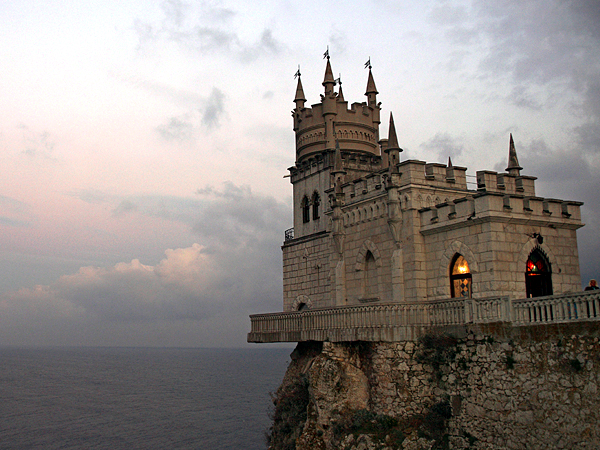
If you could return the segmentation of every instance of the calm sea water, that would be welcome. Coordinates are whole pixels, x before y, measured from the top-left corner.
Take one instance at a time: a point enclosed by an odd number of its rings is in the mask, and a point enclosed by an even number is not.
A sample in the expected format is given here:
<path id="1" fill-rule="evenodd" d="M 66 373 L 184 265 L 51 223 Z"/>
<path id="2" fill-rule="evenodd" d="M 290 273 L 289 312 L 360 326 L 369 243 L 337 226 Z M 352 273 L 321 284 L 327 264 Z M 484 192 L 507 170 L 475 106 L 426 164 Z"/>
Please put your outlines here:
<path id="1" fill-rule="evenodd" d="M 274 392 L 281 382 L 292 350 L 288 348 L 224 349 L 72 348 L 33 349 L 0 348 L 0 449 L 111 449 L 265 449 L 264 432 L 269 426 L 270 392 Z"/>

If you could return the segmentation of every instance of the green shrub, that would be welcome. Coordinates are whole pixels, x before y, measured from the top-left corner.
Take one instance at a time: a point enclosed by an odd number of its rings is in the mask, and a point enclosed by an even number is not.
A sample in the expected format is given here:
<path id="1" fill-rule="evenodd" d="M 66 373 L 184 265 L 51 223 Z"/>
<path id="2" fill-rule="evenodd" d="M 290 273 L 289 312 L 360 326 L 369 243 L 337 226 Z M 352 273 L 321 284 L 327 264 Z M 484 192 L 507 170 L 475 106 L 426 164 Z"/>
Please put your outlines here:
<path id="1" fill-rule="evenodd" d="M 306 376 L 302 375 L 286 386 L 279 390 L 275 396 L 273 396 L 274 410 L 270 414 L 272 425 L 269 431 L 265 436 L 268 446 L 273 449 L 282 450 L 295 450 L 295 443 L 297 438 L 301 433 L 307 418 L 307 409 L 309 401 L 308 382 Z"/>

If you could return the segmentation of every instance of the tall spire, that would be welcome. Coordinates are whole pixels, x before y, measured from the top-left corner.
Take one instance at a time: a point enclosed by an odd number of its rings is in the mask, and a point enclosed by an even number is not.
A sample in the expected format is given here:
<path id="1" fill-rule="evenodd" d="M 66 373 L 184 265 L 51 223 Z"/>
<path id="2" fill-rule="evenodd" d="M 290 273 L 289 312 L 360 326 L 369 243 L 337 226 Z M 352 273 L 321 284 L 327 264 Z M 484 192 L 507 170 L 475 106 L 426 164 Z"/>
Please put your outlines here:
<path id="1" fill-rule="evenodd" d="M 343 94 L 342 88 L 341 73 L 337 80 L 335 80 L 338 85 L 339 85 L 339 89 L 337 99 L 338 102 L 344 102 L 345 100 Z"/>
<path id="2" fill-rule="evenodd" d="M 325 73 L 323 83 L 322 83 L 325 88 L 325 95 L 333 93 L 333 86 L 335 85 L 335 81 L 330 62 L 329 51 L 328 48 L 325 54 L 327 60 Z"/>
<path id="3" fill-rule="evenodd" d="M 300 71 L 299 68 L 296 74 L 298 81 L 296 93 L 294 101 L 296 104 L 296 108 L 301 110 L 304 106 L 305 101 L 306 103 L 305 95 L 303 91 L 303 87 L 301 81 Z"/>
<path id="4" fill-rule="evenodd" d="M 510 136 L 509 149 L 509 153 L 508 166 L 506 169 L 510 175 L 516 176 L 520 176 L 520 171 L 522 168 L 519 164 L 515 147 L 513 138 L 511 132 Z"/>
<path id="5" fill-rule="evenodd" d="M 388 150 L 391 149 L 399 149 L 399 146 L 393 118 L 393 114 L 390 112 L 389 132 L 388 135 L 388 147 L 387 145 Z"/>
<path id="6" fill-rule="evenodd" d="M 378 92 L 375 85 L 374 79 L 372 73 L 371 67 L 369 67 L 369 71 L 367 87 L 366 90 L 365 95 L 374 94 L 378 94 Z"/>
<path id="7" fill-rule="evenodd" d="M 390 113 L 389 131 L 387 147 L 385 151 L 388 155 L 389 165 L 390 170 L 394 173 L 397 173 L 398 169 L 399 157 L 399 153 L 403 151 L 399 146 L 392 113 Z"/>
<path id="8" fill-rule="evenodd" d="M 372 73 L 372 68 L 370 58 L 365 64 L 365 68 L 369 68 L 369 72 L 367 86 L 365 94 L 368 99 L 368 105 L 374 107 L 376 106 L 377 102 L 376 95 L 378 94 Z"/>

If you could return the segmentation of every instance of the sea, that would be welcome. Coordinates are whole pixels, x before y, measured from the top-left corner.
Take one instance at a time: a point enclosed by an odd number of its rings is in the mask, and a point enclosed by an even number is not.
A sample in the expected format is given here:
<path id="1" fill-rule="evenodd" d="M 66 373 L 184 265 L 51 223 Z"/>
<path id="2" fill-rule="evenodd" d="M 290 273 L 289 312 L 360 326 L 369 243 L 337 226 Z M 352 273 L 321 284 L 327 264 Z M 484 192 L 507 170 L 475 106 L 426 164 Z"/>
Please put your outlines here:
<path id="1" fill-rule="evenodd" d="M 291 348 L 206 349 L 172 348 L 0 348 L 0 450 L 105 449 L 115 450 L 148 449 L 171 449 L 250 450 L 266 448 L 265 433 L 270 425 L 269 412 L 272 407 L 271 395 L 280 384 L 290 359 Z"/>

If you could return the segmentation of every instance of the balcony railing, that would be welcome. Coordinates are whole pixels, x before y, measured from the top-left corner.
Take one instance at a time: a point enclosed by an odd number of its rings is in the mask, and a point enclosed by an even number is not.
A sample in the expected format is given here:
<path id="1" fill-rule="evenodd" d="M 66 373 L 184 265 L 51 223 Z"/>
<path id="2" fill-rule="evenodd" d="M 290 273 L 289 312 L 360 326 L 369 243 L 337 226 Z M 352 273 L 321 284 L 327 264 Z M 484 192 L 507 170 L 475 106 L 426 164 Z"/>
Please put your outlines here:
<path id="1" fill-rule="evenodd" d="M 433 327 L 483 323 L 505 322 L 518 326 L 542 323 L 560 323 L 578 321 L 600 320 L 600 290 L 582 293 L 567 294 L 529 299 L 512 300 L 507 297 L 499 297 L 476 299 L 455 299 L 407 304 L 401 303 L 394 304 L 364 305 L 330 308 L 314 309 L 292 312 L 257 314 L 251 316 L 251 331 L 248 335 L 248 342 L 295 342 L 311 340 L 324 341 L 352 341 L 356 340 L 379 341 L 393 341 L 414 340 Z"/>
<path id="2" fill-rule="evenodd" d="M 294 228 L 290 228 L 290 229 L 285 230 L 284 235 L 284 241 L 286 241 L 294 239 Z"/>

